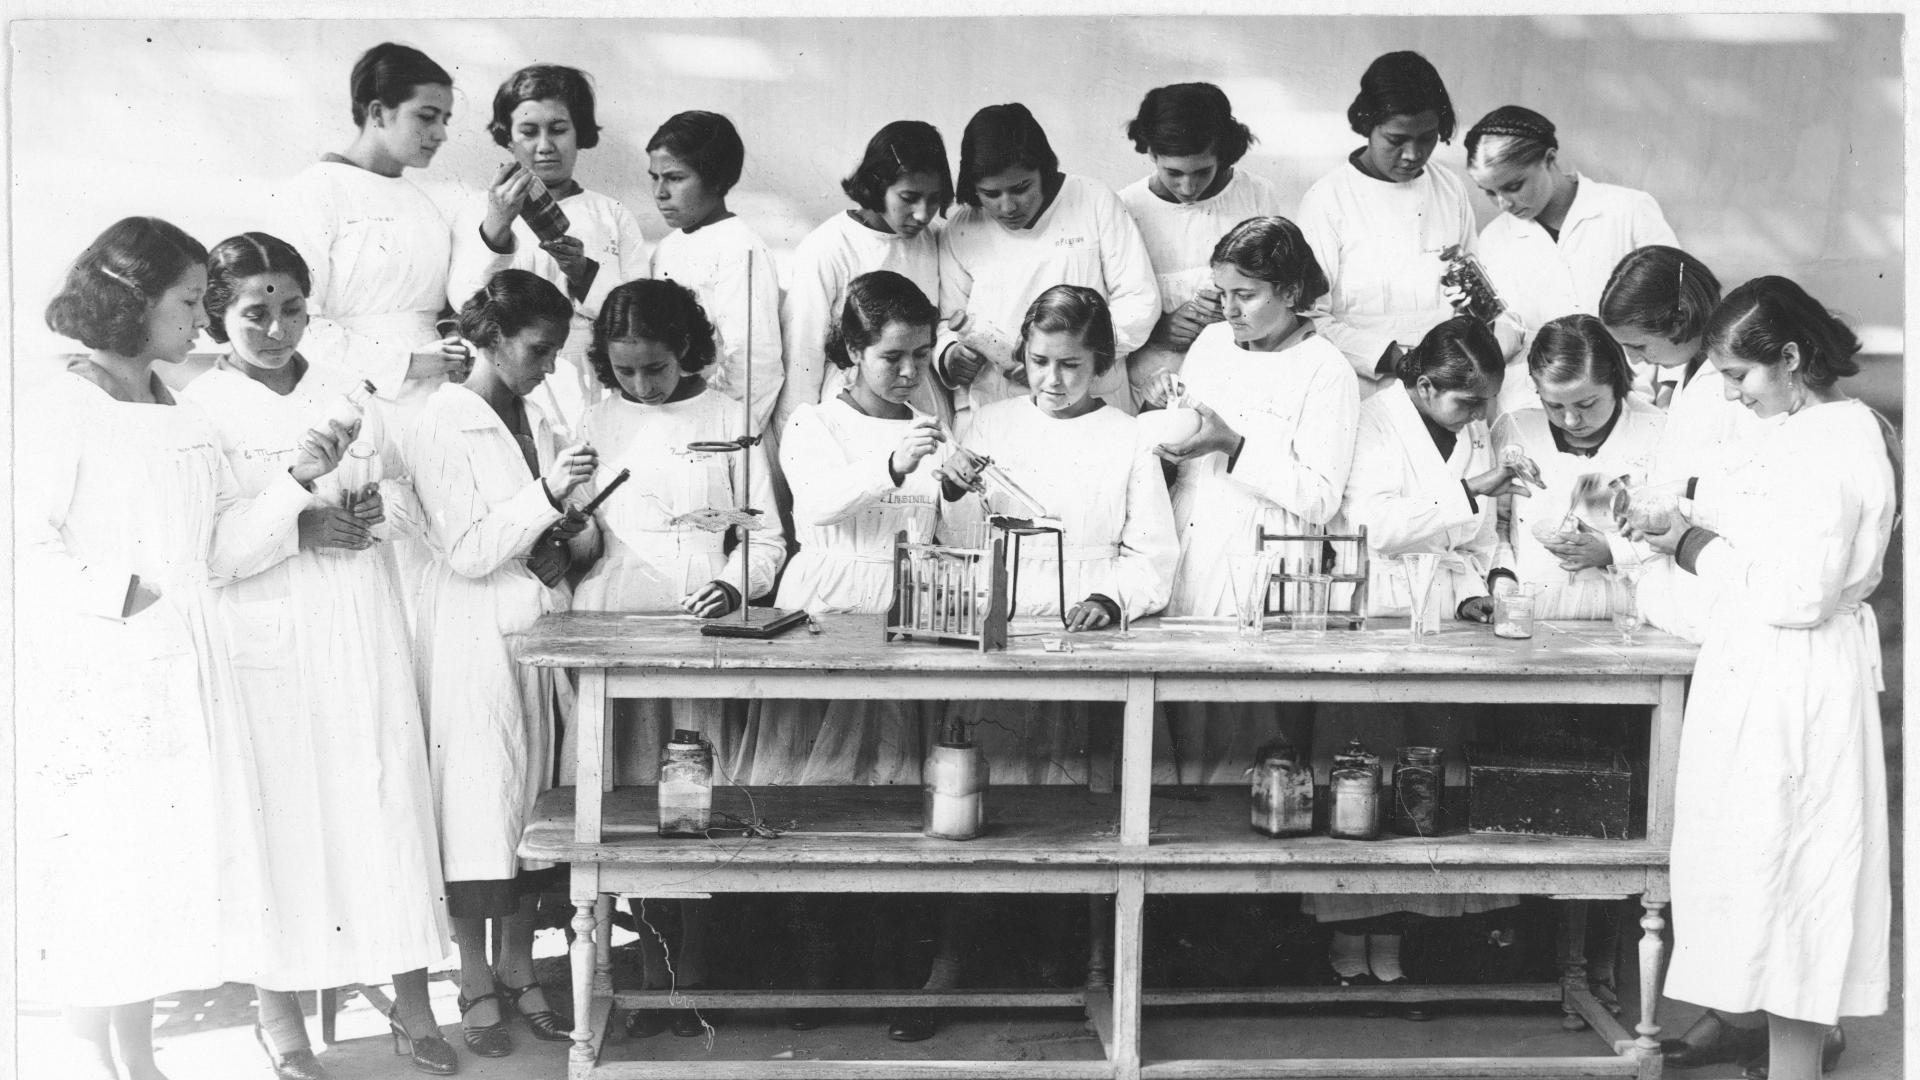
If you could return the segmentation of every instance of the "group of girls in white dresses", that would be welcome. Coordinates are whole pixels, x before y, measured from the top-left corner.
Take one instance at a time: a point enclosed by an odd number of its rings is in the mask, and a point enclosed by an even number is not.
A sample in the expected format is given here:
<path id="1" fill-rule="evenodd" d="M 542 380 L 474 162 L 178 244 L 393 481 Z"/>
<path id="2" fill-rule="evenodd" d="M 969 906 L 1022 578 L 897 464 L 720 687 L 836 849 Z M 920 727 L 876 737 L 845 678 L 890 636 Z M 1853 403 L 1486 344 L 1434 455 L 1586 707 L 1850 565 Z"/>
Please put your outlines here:
<path id="1" fill-rule="evenodd" d="M 894 538 L 969 537 L 1004 495 L 975 493 L 989 457 L 1064 523 L 1063 545 L 1023 544 L 1019 611 L 1080 634 L 1149 614 L 1222 615 L 1231 603 L 1226 558 L 1267 532 L 1368 531 L 1368 615 L 1405 615 L 1412 601 L 1395 555 L 1441 554 L 1434 599 L 1445 618 L 1486 622 L 1500 577 L 1540 588 L 1547 618 L 1602 617 L 1604 567 L 1640 561 L 1653 621 L 1705 642 L 1684 741 L 1673 871 L 1681 927 L 1672 988 L 1690 1001 L 1772 1017 L 1775 1076 L 1802 1078 L 1834 1019 L 1885 1008 L 1888 862 L 1871 609 L 1895 508 L 1881 423 L 1836 390 L 1858 344 L 1791 281 L 1761 278 L 1730 294 L 1673 240 L 1651 197 L 1558 170 L 1554 125 L 1516 105 L 1494 110 L 1468 132 L 1469 175 L 1503 213 L 1476 237 L 1468 186 L 1429 157 L 1457 124 L 1439 73 L 1410 51 L 1374 60 L 1347 115 L 1364 142 L 1286 217 L 1271 185 L 1239 169 L 1253 136 L 1209 83 L 1153 89 L 1126 132 L 1153 170 L 1121 193 L 1065 171 L 1025 105 L 982 108 L 964 129 L 956 175 L 932 126 L 901 120 L 876 133 L 843 190 L 852 202 L 802 243 L 783 299 L 767 247 L 727 205 L 746 153 L 732 122 L 712 111 L 674 115 L 646 143 L 654 205 L 673 231 L 649 253 L 632 214 L 573 175 L 601 131 L 584 73 L 540 64 L 500 85 L 488 131 L 511 155 L 476 201 L 447 213 L 404 178 L 448 138 L 453 79 L 417 49 L 384 43 L 353 69 L 353 143 L 303 172 L 283 191 L 281 234 L 245 233 L 208 252 L 164 221 L 133 217 L 110 228 L 74 263 L 48 324 L 92 350 L 25 421 L 57 420 L 53 464 L 22 473 L 31 599 L 82 648 L 23 666 L 25 702 L 75 719 L 38 738 L 22 788 L 68 830 L 21 837 L 60 901 L 103 854 L 142 885 L 144 905 L 33 939 L 94 1076 L 115 1075 L 110 1030 L 129 1077 L 158 1077 L 144 1023 L 153 993 L 240 976 L 260 984 L 260 1036 L 279 1077 L 324 1077 L 288 990 L 392 975 L 396 1049 L 433 1074 L 459 1067 L 427 1006 L 425 970 L 457 945 L 463 1041 L 480 1056 L 511 1053 L 510 1012 L 542 1040 L 569 1037 L 532 974 L 535 899 L 554 877 L 514 854 L 536 797 L 564 777 L 568 680 L 514 662 L 508 638 L 567 608 L 718 618 L 766 597 L 817 616 L 885 611 Z M 748 784 L 915 784 L 931 730 L 969 727 L 1001 784 L 1086 783 L 1092 706 L 1044 703 L 624 702 L 614 750 L 621 780 L 645 783 L 668 730 L 694 730 L 714 744 L 725 781 Z M 1254 746 L 1275 732 L 1316 745 L 1461 742 L 1468 725 L 1443 710 L 1194 706 L 1169 710 L 1161 775 L 1181 783 L 1237 783 Z M 1307 897 L 1304 908 L 1332 926 L 1331 975 L 1343 983 L 1399 981 L 1404 918 L 1497 908 L 1513 897 Z M 1669 530 L 1535 531 L 1590 473 L 1666 482 L 1678 495 Z M 874 900 L 870 924 L 938 942 L 929 986 L 957 982 L 965 901 L 918 912 Z M 1441 253 L 1477 250 L 1508 309 L 1490 325 L 1460 314 Z M 175 400 L 151 366 L 182 361 L 203 326 L 231 352 Z M 668 913 L 681 986 L 703 978 L 704 905 Z M 1156 442 L 1133 415 L 1180 399 L 1197 417 L 1189 435 Z M 782 916 L 816 958 L 821 909 L 796 900 Z M 642 936 L 647 985 L 665 985 L 657 934 Z M 530 226 L 550 199 L 570 224 L 557 238 Z M 928 1016 L 890 1017 L 894 1038 L 927 1038 Z M 628 484 L 591 516 L 579 508 L 624 469 Z M 654 1035 L 665 1018 L 637 1012 L 628 1031 Z"/>

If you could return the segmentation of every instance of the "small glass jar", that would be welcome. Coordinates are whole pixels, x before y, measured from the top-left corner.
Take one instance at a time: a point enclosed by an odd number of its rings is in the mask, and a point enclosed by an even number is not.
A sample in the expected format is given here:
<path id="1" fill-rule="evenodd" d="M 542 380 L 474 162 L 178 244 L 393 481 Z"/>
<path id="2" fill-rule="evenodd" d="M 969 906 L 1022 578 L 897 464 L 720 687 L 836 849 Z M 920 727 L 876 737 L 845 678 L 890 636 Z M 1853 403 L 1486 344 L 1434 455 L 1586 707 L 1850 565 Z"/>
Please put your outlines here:
<path id="1" fill-rule="evenodd" d="M 968 840 L 978 837 L 984 829 L 984 802 L 989 784 L 989 766 L 980 749 L 969 741 L 949 739 L 931 748 L 924 763 L 923 812 L 923 834 L 931 838 L 951 840 Z"/>
<path id="2" fill-rule="evenodd" d="M 1529 591 L 1515 591 L 1497 592 L 1493 598 L 1493 628 L 1496 636 L 1512 639 L 1525 639 L 1533 637 L 1534 624 L 1535 598 Z"/>
<path id="3" fill-rule="evenodd" d="M 1381 770 L 1379 757 L 1369 752 L 1356 738 L 1335 755 L 1330 787 L 1329 836 L 1338 839 L 1373 840 L 1379 837 L 1381 818 L 1380 795 Z"/>
<path id="4" fill-rule="evenodd" d="M 1401 747 L 1397 753 L 1398 763 L 1393 775 L 1390 820 L 1393 830 L 1402 835 L 1430 837 L 1438 835 L 1441 828 L 1444 785 L 1443 754 L 1438 747 Z"/>
<path id="5" fill-rule="evenodd" d="M 658 793 L 658 834 L 664 837 L 705 837 L 710 826 L 712 794 L 713 749 L 697 731 L 676 729 L 671 740 L 662 752 Z"/>
<path id="6" fill-rule="evenodd" d="M 1314 823 L 1314 780 L 1312 767 L 1298 747 L 1277 740 L 1262 747 L 1253 766 L 1246 770 L 1251 782 L 1251 826 L 1253 830 L 1269 837 L 1287 837 L 1311 835 Z"/>

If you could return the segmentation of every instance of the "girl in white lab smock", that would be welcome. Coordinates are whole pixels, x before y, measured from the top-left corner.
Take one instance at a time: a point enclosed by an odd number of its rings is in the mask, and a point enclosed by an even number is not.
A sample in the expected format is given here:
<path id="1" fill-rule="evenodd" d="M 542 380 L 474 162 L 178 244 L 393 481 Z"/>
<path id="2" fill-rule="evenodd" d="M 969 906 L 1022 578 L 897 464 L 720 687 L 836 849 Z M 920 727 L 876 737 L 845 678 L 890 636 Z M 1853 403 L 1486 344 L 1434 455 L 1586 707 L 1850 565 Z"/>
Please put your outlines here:
<path id="1" fill-rule="evenodd" d="M 1341 350 L 1361 380 L 1362 399 L 1393 383 L 1397 357 L 1454 313 L 1440 281 L 1446 267 L 1440 252 L 1454 244 L 1469 252 L 1475 244 L 1475 220 L 1465 184 L 1455 174 L 1429 160 L 1438 142 L 1452 139 L 1456 121 L 1448 93 L 1436 69 L 1420 54 L 1402 50 L 1376 58 L 1361 77 L 1359 92 L 1347 110 L 1350 128 L 1368 141 L 1349 155 L 1347 162 L 1312 185 L 1301 201 L 1297 219 L 1330 283 L 1330 291 L 1314 311 L 1317 330 Z"/>
<path id="2" fill-rule="evenodd" d="M 1428 600 L 1443 618 L 1487 623 L 1491 615 L 1491 576 L 1511 574 L 1494 568 L 1497 499 L 1526 490 L 1519 468 L 1494 461 L 1484 417 L 1499 393 L 1506 366 L 1498 343 L 1487 326 L 1468 316 L 1456 316 L 1436 326 L 1396 362 L 1397 381 L 1361 404 L 1353 462 L 1341 511 L 1346 527 L 1366 527 L 1369 547 L 1368 615 L 1407 616 L 1412 608 L 1409 587 L 1395 560 L 1404 553 L 1433 552 L 1442 557 Z M 1439 918 L 1512 906 L 1518 897 L 1482 894 L 1380 895 L 1308 894 L 1302 908 L 1333 927 L 1330 964 L 1343 985 L 1404 980 L 1399 953 L 1408 913 Z M 1324 705 L 1316 708 L 1315 759 L 1326 762 L 1334 750 L 1356 737 L 1385 759 L 1400 745 L 1458 746 L 1463 727 L 1440 706 Z M 1407 1019 L 1429 1019 L 1425 1006 L 1404 1008 Z"/>
<path id="3" fill-rule="evenodd" d="M 537 403 L 527 400 L 551 371 L 573 315 L 572 303 L 553 285 L 528 271 L 511 269 L 498 272 L 460 311 L 461 335 L 481 352 L 469 378 L 434 392 L 410 432 L 407 452 L 435 555 L 421 590 L 416 626 L 416 663 L 431 738 L 430 754 L 449 910 L 460 960 L 458 1001 L 465 1040 L 474 1053 L 495 1058 L 513 1051 L 502 1013 L 503 995 L 527 1021 L 536 1038 L 556 1042 L 568 1039 L 566 1023 L 550 1009 L 535 979 L 531 955 L 535 902 L 548 877 L 522 865 L 515 852 L 538 795 L 552 786 L 558 684 L 550 670 L 518 665 L 506 638 L 526 630 L 543 614 L 569 607 L 566 578 L 573 561 L 598 543 L 592 523 L 560 500 L 593 476 L 597 455 L 585 443 L 565 447 Z M 502 923 L 502 948 L 489 966 L 487 920 Z"/>
<path id="4" fill-rule="evenodd" d="M 752 361 L 751 406 L 754 430 L 764 429 L 780 396 L 782 365 L 779 285 L 771 257 L 759 235 L 727 206 L 727 195 L 740 179 L 746 151 L 731 120 L 714 112 L 690 111 L 673 115 L 654 132 L 647 145 L 648 171 L 658 213 L 673 230 L 656 245 L 649 262 L 649 277 L 673 279 L 693 290 L 715 327 L 719 358 L 709 378 L 712 388 L 735 401 L 744 401 L 748 392 L 747 364 Z"/>
<path id="5" fill-rule="evenodd" d="M 1646 363 L 1674 381 L 1662 383 L 1675 387 L 1667 407 L 1668 419 L 1649 464 L 1647 480 L 1674 493 L 1699 499 L 1694 515 L 1711 524 L 1714 479 L 1730 472 L 1758 445 L 1758 433 L 1766 424 L 1736 400 L 1728 399 L 1704 340 L 1707 320 L 1720 301 L 1720 284 L 1706 264 L 1680 249 L 1655 245 L 1634 250 L 1615 269 L 1602 294 L 1599 316 L 1631 360 Z M 1698 642 L 1703 631 L 1707 598 L 1696 577 L 1676 571 L 1669 557 L 1654 551 L 1646 561 L 1639 589 L 1643 617 L 1657 627 Z"/>
<path id="6" fill-rule="evenodd" d="M 1468 177 L 1502 213 L 1479 233 L 1477 255 L 1524 337 L 1517 343 L 1499 407 L 1502 414 L 1538 403 L 1532 379 L 1524 377 L 1531 338 L 1548 320 L 1571 314 L 1596 314 L 1605 283 L 1620 259 L 1635 249 L 1650 244 L 1675 245 L 1675 236 L 1652 195 L 1559 170 L 1556 128 L 1545 116 L 1520 106 L 1506 104 L 1482 117 L 1464 136 Z"/>
<path id="7" fill-rule="evenodd" d="M 1255 137 L 1233 114 L 1227 95 L 1211 83 L 1182 83 L 1155 88 L 1146 94 L 1125 132 L 1136 152 L 1148 155 L 1153 170 L 1117 193 L 1140 229 L 1157 281 L 1162 312 L 1147 341 L 1126 359 L 1129 380 L 1138 401 L 1163 371 L 1177 371 L 1199 331 L 1224 317 L 1211 278 L 1212 253 L 1219 238 L 1240 221 L 1282 214 L 1278 193 L 1270 182 L 1238 167 Z"/>
<path id="8" fill-rule="evenodd" d="M 233 642 L 218 614 L 214 585 L 263 570 L 294 550 L 310 483 L 332 469 L 346 431 L 324 424 L 251 500 L 243 497 L 203 411 L 170 395 L 152 365 L 183 362 L 205 324 L 206 250 L 182 230 L 160 219 L 133 217 L 110 226 L 75 260 L 45 314 L 49 328 L 86 346 L 62 374 L 21 396 L 17 437 L 33 458 L 15 471 L 20 627 L 17 708 L 20 889 L 21 991 L 38 1000 L 62 1004 L 70 1043 L 64 1076 L 116 1079 L 111 1032 L 128 1080 L 166 1080 L 153 1059 L 153 996 L 250 977 L 260 960 L 269 902 L 253 734 L 234 704 Z"/>
<path id="9" fill-rule="evenodd" d="M 1551 320 L 1538 329 L 1528 356 L 1529 374 L 1542 404 L 1501 415 L 1491 428 L 1495 460 L 1504 460 L 1515 447 L 1534 467 L 1543 486 L 1530 497 L 1503 499 L 1501 526 L 1520 582 L 1538 587 L 1535 613 L 1538 618 L 1604 620 L 1610 616 L 1605 568 L 1641 561 L 1638 550 L 1617 533 L 1592 527 L 1612 522 L 1584 522 L 1577 533 L 1568 534 L 1555 528 L 1574 512 L 1580 478 L 1595 475 L 1609 482 L 1625 476 L 1632 485 L 1642 484 L 1667 417 L 1643 397 L 1630 392 L 1631 370 L 1619 346 L 1594 315 L 1571 315 Z"/>
<path id="10" fill-rule="evenodd" d="M 859 274 L 888 269 L 908 278 L 930 301 L 940 304 L 940 234 L 937 223 L 953 200 L 953 183 L 946 149 L 938 130 L 923 121 L 901 120 L 884 125 L 869 141 L 858 167 L 840 185 L 856 207 L 836 214 L 806 236 L 794 251 L 780 313 L 786 372 L 769 434 L 776 437 L 799 407 L 833 399 L 854 380 L 853 369 L 826 355 L 825 344 L 834 323 L 840 318 L 849 285 Z M 922 378 L 912 403 L 917 411 L 951 420 L 951 403 L 934 380 Z"/>
<path id="11" fill-rule="evenodd" d="M 800 545 L 779 587 L 777 606 L 821 615 L 885 613 L 893 602 L 892 548 L 900 531 L 915 543 L 932 540 L 941 505 L 937 471 L 953 454 L 939 421 L 910 405 L 927 374 L 939 313 L 915 284 L 900 273 L 879 269 L 854 278 L 823 349 L 828 360 L 851 373 L 851 385 L 829 399 L 796 409 L 781 445 Z M 776 700 L 752 705 L 752 782 L 816 784 L 919 784 L 927 717 L 940 711 L 921 702 L 865 698 L 828 701 Z M 904 936 L 929 920 L 910 916 L 897 897 L 876 900 L 869 919 L 873 980 L 888 988 L 914 985 L 921 972 L 909 970 Z M 782 905 L 784 916 L 801 953 L 802 978 L 813 988 L 831 985 L 828 906 L 803 898 Z M 926 1011 L 902 1011 L 886 1017 L 890 1038 L 918 1042 L 933 1035 L 935 1022 Z M 817 1027 L 818 1017 L 797 1009 L 788 1019 L 794 1027 Z"/>
<path id="12" fill-rule="evenodd" d="M 468 351 L 456 335 L 439 335 L 435 324 L 446 305 L 451 236 L 448 217 L 428 194 L 403 175 L 406 168 L 425 169 L 446 140 L 453 102 L 452 77 L 424 53 L 404 45 L 382 42 L 358 58 L 350 78 L 352 116 L 358 132 L 345 152 L 327 155 L 294 177 L 276 196 L 277 233 L 292 242 L 313 272 L 307 351 L 316 359 L 354 371 L 373 382 L 382 398 L 401 403 L 401 418 L 411 418 L 435 388 L 466 367 Z"/>
<path id="13" fill-rule="evenodd" d="M 515 72 L 496 90 L 488 129 L 495 143 L 511 152 L 513 161 L 499 167 L 486 193 L 456 218 L 447 295 L 460 304 L 497 271 L 511 267 L 532 271 L 563 290 L 575 307 L 567 345 L 556 360 L 556 369 L 535 396 L 564 437 L 577 431 L 587 409 L 606 394 L 585 358 L 595 317 L 612 288 L 647 274 L 646 246 L 637 218 L 613 196 L 584 188 L 575 177 L 579 151 L 596 148 L 600 137 L 593 86 L 585 71 L 558 65 L 534 65 Z M 570 223 L 564 235 L 544 240 L 523 218 L 537 181 Z"/>
<path id="14" fill-rule="evenodd" d="M 1179 376 L 1165 375 L 1149 392 L 1156 405 L 1181 390 L 1198 413 L 1198 431 L 1157 448 L 1161 456 L 1179 465 L 1171 496 L 1181 552 L 1167 610 L 1174 615 L 1232 615 L 1234 608 L 1226 569 L 1230 555 L 1251 550 L 1258 530 L 1288 535 L 1320 531 L 1339 513 L 1354 450 L 1359 404 L 1356 382 L 1338 350 L 1316 332 L 1305 314 L 1328 286 L 1299 228 L 1283 217 L 1258 217 L 1236 224 L 1212 250 L 1212 278 L 1226 318 L 1199 331 Z M 1277 732 L 1284 709 L 1204 703 L 1168 706 L 1176 776 L 1179 783 L 1239 783 L 1256 748 Z"/>
<path id="15" fill-rule="evenodd" d="M 965 439 L 973 412 L 993 402 L 1023 395 L 1023 367 L 1014 356 L 1018 330 L 1031 304 L 1045 289 L 1062 284 L 1087 287 L 1100 294 L 1111 313 L 1117 356 L 1124 358 L 1146 342 L 1161 314 L 1153 265 L 1136 224 L 1116 195 L 1099 181 L 1062 172 L 1044 131 L 1025 106 L 1015 103 L 985 107 L 972 116 L 963 134 L 956 194 L 962 206 L 951 218 L 943 237 L 942 286 L 954 300 L 939 298 L 949 321 L 936 352 L 936 372 L 953 393 L 958 435 Z M 1103 367 L 1091 395 L 1125 414 L 1135 411 L 1124 367 Z"/>
<path id="16" fill-rule="evenodd" d="M 1675 951 L 1664 988 L 1669 996 L 1729 1013 L 1759 1009 L 1768 1019 L 1771 1076 L 1783 1080 L 1816 1080 L 1831 1026 L 1842 1016 L 1878 1015 L 1887 1007 L 1891 915 L 1888 820 L 1878 692 L 1882 689 L 1879 636 L 1868 598 L 1878 584 L 1898 505 L 1895 473 L 1880 418 L 1837 388 L 1837 380 L 1857 373 L 1858 342 L 1847 327 L 1789 279 L 1762 276 L 1733 290 L 1709 319 L 1704 340 L 1728 394 L 1763 418 L 1780 417 L 1752 456 L 1730 473 L 1711 529 L 1678 512 L 1662 532 L 1637 534 L 1708 586 L 1714 599 L 1688 701 L 1679 754 L 1672 858 Z"/>

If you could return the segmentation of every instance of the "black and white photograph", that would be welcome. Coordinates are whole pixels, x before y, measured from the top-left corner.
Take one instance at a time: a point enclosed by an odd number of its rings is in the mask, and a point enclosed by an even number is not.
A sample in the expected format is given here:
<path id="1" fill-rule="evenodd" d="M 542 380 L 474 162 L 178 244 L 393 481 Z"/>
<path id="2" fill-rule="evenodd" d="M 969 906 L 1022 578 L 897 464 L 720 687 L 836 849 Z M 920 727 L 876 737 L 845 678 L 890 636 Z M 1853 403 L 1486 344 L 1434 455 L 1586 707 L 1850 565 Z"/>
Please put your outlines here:
<path id="1" fill-rule="evenodd" d="M 1020 3 L 616 6 L 394 4 L 64 11 L 36 0 L 7 18 L 11 590 L 10 971 L 0 1073 L 37 1080 L 1176 1080 L 1365 1077 L 1879 1080 L 1905 1075 L 1920 1013 L 1904 999 L 1904 626 L 1910 22 L 1896 4 L 1800 11 Z"/>

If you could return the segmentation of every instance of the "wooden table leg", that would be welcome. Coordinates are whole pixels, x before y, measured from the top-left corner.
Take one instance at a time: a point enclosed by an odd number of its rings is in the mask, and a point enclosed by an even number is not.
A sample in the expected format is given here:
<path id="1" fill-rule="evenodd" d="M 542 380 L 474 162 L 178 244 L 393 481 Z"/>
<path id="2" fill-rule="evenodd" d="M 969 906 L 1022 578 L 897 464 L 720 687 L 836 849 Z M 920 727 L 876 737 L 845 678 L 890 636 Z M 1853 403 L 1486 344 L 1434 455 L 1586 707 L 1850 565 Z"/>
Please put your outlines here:
<path id="1" fill-rule="evenodd" d="M 1636 1028 L 1639 1037 L 1635 1044 L 1641 1052 L 1657 1058 L 1660 1054 L 1659 1035 L 1661 1030 L 1656 1016 L 1661 990 L 1664 946 L 1662 931 L 1665 926 L 1663 911 L 1667 905 L 1664 901 L 1643 899 L 1644 914 L 1640 922 L 1643 932 L 1640 947 L 1640 990 L 1642 1019 Z"/>
<path id="2" fill-rule="evenodd" d="M 1109 989 L 1112 984 L 1112 957 L 1114 902 L 1113 897 L 1095 894 L 1088 897 L 1090 920 L 1090 952 L 1087 982 L 1088 989 Z"/>
<path id="3" fill-rule="evenodd" d="M 582 876 L 592 876 L 592 871 L 575 870 L 576 894 L 573 898 L 576 909 L 571 925 L 575 936 L 570 948 L 573 1002 L 576 1022 L 572 1035 L 573 1043 L 569 1055 L 569 1078 L 581 1080 L 593 1069 L 596 1057 L 593 1044 L 592 1017 L 596 952 L 597 909 L 600 899 L 596 894 L 578 895 L 577 888 Z"/>
<path id="4" fill-rule="evenodd" d="M 1144 870 L 1138 867 L 1120 870 L 1118 893 L 1115 899 L 1115 976 L 1112 1000 L 1113 1014 L 1110 1059 L 1115 1080 L 1139 1080 L 1141 1067 L 1143 1026 L 1142 1009 L 1144 961 Z"/>
<path id="5" fill-rule="evenodd" d="M 1580 1030 L 1587 1026 L 1574 1004 L 1572 995 L 1576 992 L 1588 989 L 1585 954 L 1587 918 L 1590 900 L 1559 901 L 1560 925 L 1560 955 L 1563 1017 L 1562 1022 L 1563 1029 L 1571 1031 Z"/>
<path id="6" fill-rule="evenodd" d="M 595 906 L 595 917 L 596 925 L 594 991 L 598 994 L 609 996 L 613 993 L 611 927 L 612 907 L 615 899 L 611 894 L 601 893 L 597 898 Z"/>

